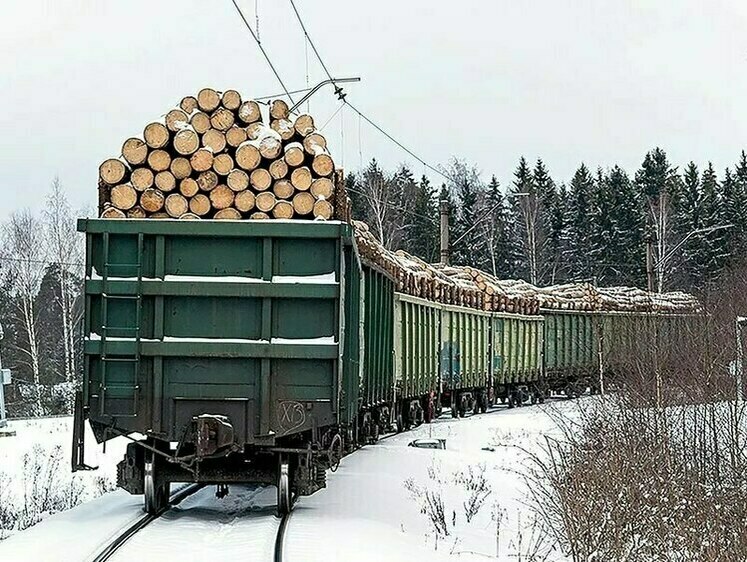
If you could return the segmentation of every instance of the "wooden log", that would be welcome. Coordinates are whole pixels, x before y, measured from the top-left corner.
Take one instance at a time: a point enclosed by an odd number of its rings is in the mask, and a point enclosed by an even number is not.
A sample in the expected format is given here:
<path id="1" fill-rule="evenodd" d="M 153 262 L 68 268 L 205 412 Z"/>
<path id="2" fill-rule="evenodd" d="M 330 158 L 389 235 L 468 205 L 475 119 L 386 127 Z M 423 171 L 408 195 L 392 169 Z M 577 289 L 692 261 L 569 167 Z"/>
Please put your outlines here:
<path id="1" fill-rule="evenodd" d="M 179 217 L 188 211 L 188 200 L 179 193 L 172 193 L 166 197 L 164 205 L 165 210 L 170 217 L 177 218 Z"/>
<path id="2" fill-rule="evenodd" d="M 291 175 L 291 182 L 294 187 L 299 190 L 304 191 L 308 190 L 310 188 L 312 181 L 312 176 L 311 172 L 308 167 L 305 166 L 294 169 Z"/>
<path id="3" fill-rule="evenodd" d="M 211 126 L 215 129 L 224 132 L 233 126 L 235 121 L 234 112 L 222 107 L 220 107 L 211 114 L 210 118 Z"/>
<path id="4" fill-rule="evenodd" d="M 272 214 L 274 218 L 279 219 L 288 219 L 292 218 L 294 214 L 294 210 L 293 206 L 289 201 L 277 201 L 275 205 L 272 210 Z"/>
<path id="5" fill-rule="evenodd" d="M 280 140 L 274 136 L 267 135 L 259 140 L 259 149 L 261 156 L 269 160 L 274 160 L 282 153 L 282 144 Z"/>
<path id="6" fill-rule="evenodd" d="M 220 95 L 214 90 L 210 88 L 204 88 L 198 93 L 197 100 L 199 109 L 205 112 L 209 113 L 215 110 L 219 106 L 221 99 Z"/>
<path id="7" fill-rule="evenodd" d="M 193 96 L 185 96 L 181 101 L 179 106 L 187 115 L 191 115 L 198 107 L 197 99 Z"/>
<path id="8" fill-rule="evenodd" d="M 239 120 L 248 125 L 257 122 L 261 121 L 261 113 L 259 105 L 256 101 L 253 100 L 243 101 L 239 107 L 237 112 Z"/>
<path id="9" fill-rule="evenodd" d="M 214 158 L 212 151 L 205 148 L 200 148 L 190 158 L 190 163 L 194 172 L 203 172 L 211 169 Z"/>
<path id="10" fill-rule="evenodd" d="M 128 170 L 127 166 L 119 159 L 112 158 L 104 161 L 99 167 L 99 177 L 106 185 L 116 185 L 124 181 L 126 178 Z"/>
<path id="11" fill-rule="evenodd" d="M 171 157 L 169 153 L 164 150 L 157 149 L 150 152 L 147 159 L 148 164 L 153 171 L 158 172 L 164 171 L 169 169 L 171 162 Z"/>
<path id="12" fill-rule="evenodd" d="M 189 208 L 192 213 L 201 217 L 207 215 L 211 210 L 211 204 L 209 198 L 205 194 L 199 193 L 192 197 L 189 201 Z"/>
<path id="13" fill-rule="evenodd" d="M 157 188 L 164 192 L 170 192 L 176 188 L 176 180 L 174 175 L 169 171 L 161 171 L 156 174 L 154 182 Z"/>
<path id="14" fill-rule="evenodd" d="M 294 168 L 302 165 L 305 159 L 305 154 L 303 146 L 301 143 L 296 142 L 287 144 L 284 149 L 284 159 L 288 166 Z"/>
<path id="15" fill-rule="evenodd" d="M 122 155 L 127 162 L 131 165 L 136 166 L 144 163 L 146 160 L 148 152 L 148 146 L 142 139 L 132 137 L 126 140 L 122 146 Z"/>
<path id="16" fill-rule="evenodd" d="M 292 138 L 295 134 L 295 130 L 293 124 L 290 120 L 286 119 L 276 119 L 271 121 L 270 127 L 274 130 L 279 134 L 282 140 L 286 141 Z"/>
<path id="17" fill-rule="evenodd" d="M 290 113 L 289 111 L 289 107 L 286 102 L 280 99 L 276 99 L 271 102 L 270 109 L 270 116 L 274 119 L 287 119 Z"/>
<path id="18" fill-rule="evenodd" d="M 266 127 L 263 123 L 259 122 L 255 122 L 247 126 L 245 130 L 248 140 L 257 140 L 266 133 Z"/>
<path id="19" fill-rule="evenodd" d="M 158 122 L 154 122 L 147 125 L 144 130 L 143 135 L 145 142 L 150 148 L 157 149 L 162 148 L 168 145 L 170 139 L 170 135 L 169 131 L 164 124 Z"/>
<path id="20" fill-rule="evenodd" d="M 202 146 L 206 147 L 211 149 L 214 155 L 223 151 L 226 146 L 226 139 L 224 133 L 216 129 L 210 129 L 202 135 Z"/>
<path id="21" fill-rule="evenodd" d="M 305 152 L 313 156 L 327 152 L 327 143 L 325 138 L 319 133 L 314 132 L 304 138 L 303 145 Z"/>
<path id="22" fill-rule="evenodd" d="M 189 212 L 185 213 L 178 218 L 181 220 L 200 220 L 200 217 L 193 213 Z"/>
<path id="23" fill-rule="evenodd" d="M 334 163 L 331 157 L 327 154 L 318 154 L 313 157 L 312 164 L 312 170 L 319 176 L 326 177 L 331 175 L 334 170 Z"/>
<path id="24" fill-rule="evenodd" d="M 333 207 L 331 203 L 323 199 L 315 201 L 313 208 L 313 214 L 316 219 L 330 220 L 333 215 Z"/>
<path id="25" fill-rule="evenodd" d="M 227 130 L 225 134 L 226 138 L 226 143 L 230 146 L 235 148 L 247 140 L 247 134 L 245 129 L 237 126 L 233 126 Z"/>
<path id="26" fill-rule="evenodd" d="M 313 195 L 306 191 L 300 191 L 293 196 L 292 203 L 296 215 L 308 215 L 313 212 L 315 201 Z"/>
<path id="27" fill-rule="evenodd" d="M 224 176 L 228 175 L 234 167 L 234 163 L 233 159 L 230 155 L 225 153 L 221 153 L 214 156 L 213 166 L 213 170 L 219 175 Z"/>
<path id="28" fill-rule="evenodd" d="M 211 128 L 210 117 L 206 113 L 199 111 L 192 113 L 190 120 L 190 124 L 196 133 L 203 134 Z"/>
<path id="29" fill-rule="evenodd" d="M 129 209 L 126 214 L 128 218 L 136 218 L 140 219 L 142 218 L 146 218 L 146 214 L 145 210 L 141 207 L 136 205 Z"/>
<path id="30" fill-rule="evenodd" d="M 219 220 L 241 220 L 241 215 L 239 211 L 231 207 L 219 210 L 215 213 L 213 218 Z"/>
<path id="31" fill-rule="evenodd" d="M 301 114 L 296 120 L 294 124 L 294 128 L 297 134 L 301 136 L 301 137 L 305 137 L 314 132 L 315 128 L 314 122 L 312 116 L 307 114 Z"/>
<path id="32" fill-rule="evenodd" d="M 173 143 L 174 148 L 177 153 L 184 156 L 188 156 L 194 153 L 199 147 L 200 143 L 200 139 L 197 133 L 192 128 L 188 128 L 177 131 L 174 136 Z"/>
<path id="33" fill-rule="evenodd" d="M 135 189 L 140 192 L 153 186 L 154 178 L 154 174 L 150 168 L 142 167 L 133 170 L 130 178 L 130 182 Z"/>
<path id="34" fill-rule="evenodd" d="M 270 191 L 264 191 L 256 195 L 255 204 L 258 210 L 267 213 L 271 211 L 276 204 L 276 200 L 274 194 Z"/>
<path id="35" fill-rule="evenodd" d="M 181 180 L 190 176 L 192 172 L 192 168 L 190 162 L 187 158 L 182 157 L 178 157 L 173 159 L 170 165 L 170 170 L 171 172 L 177 180 Z"/>
<path id="36" fill-rule="evenodd" d="M 207 170 L 199 174 L 196 180 L 200 190 L 207 192 L 211 191 L 216 188 L 219 182 L 218 176 L 215 172 L 211 170 Z"/>
<path id="37" fill-rule="evenodd" d="M 110 219 L 127 218 L 123 211 L 113 207 L 108 207 L 101 213 L 101 217 L 104 218 Z"/>
<path id="38" fill-rule="evenodd" d="M 243 212 L 247 212 L 252 210 L 255 206 L 255 196 L 249 189 L 238 192 L 235 196 L 234 205 L 239 211 Z"/>
<path id="39" fill-rule="evenodd" d="M 258 211 L 253 213 L 249 216 L 250 220 L 265 220 L 270 218 L 268 214 L 264 212 L 260 211 Z"/>
<path id="40" fill-rule="evenodd" d="M 189 117 L 182 109 L 172 109 L 165 115 L 165 124 L 167 129 L 172 132 L 176 132 L 182 129 L 189 124 Z"/>
<path id="41" fill-rule="evenodd" d="M 234 111 L 238 110 L 242 102 L 241 97 L 238 91 L 234 90 L 226 90 L 221 97 L 221 102 L 222 106 L 229 110 Z"/>
<path id="42" fill-rule="evenodd" d="M 289 180 L 284 179 L 280 179 L 273 183 L 273 192 L 278 199 L 290 199 L 293 195 L 295 193 L 295 189 Z"/>
<path id="43" fill-rule="evenodd" d="M 268 170 L 273 179 L 278 180 L 284 178 L 288 173 L 288 166 L 284 160 L 285 159 L 278 159 L 274 160 L 269 164 Z"/>
<path id="44" fill-rule="evenodd" d="M 269 172 L 263 168 L 257 168 L 251 172 L 250 177 L 250 183 L 254 189 L 258 191 L 262 191 L 266 190 L 271 186 L 272 182 L 272 178 Z"/>
<path id="45" fill-rule="evenodd" d="M 219 210 L 227 208 L 234 204 L 235 193 L 225 185 L 219 185 L 209 192 L 209 197 L 213 208 Z"/>
<path id="46" fill-rule="evenodd" d="M 314 197 L 318 199 L 323 198 L 327 200 L 331 199 L 334 192 L 334 185 L 329 178 L 316 178 L 312 183 L 310 187 L 310 191 Z"/>
<path id="47" fill-rule="evenodd" d="M 138 193 L 131 184 L 121 184 L 112 187 L 110 193 L 110 199 L 111 205 L 118 209 L 125 211 L 130 209 L 137 203 Z"/>
<path id="48" fill-rule="evenodd" d="M 149 218 L 154 219 L 170 219 L 171 217 L 165 212 L 157 212 L 152 214 L 151 214 Z"/>
<path id="49" fill-rule="evenodd" d="M 226 183 L 233 191 L 238 192 L 245 190 L 249 185 L 249 178 L 248 174 L 244 171 L 239 169 L 234 169 L 227 175 Z"/>
<path id="50" fill-rule="evenodd" d="M 148 188 L 140 196 L 140 206 L 146 211 L 150 213 L 154 213 L 159 211 L 164 207 L 165 197 L 163 193 L 157 189 L 153 188 Z"/>
<path id="51" fill-rule="evenodd" d="M 180 181 L 179 186 L 179 190 L 181 194 L 187 198 L 191 198 L 197 194 L 199 190 L 199 186 L 196 180 L 192 178 L 185 178 Z"/>
<path id="52" fill-rule="evenodd" d="M 236 164 L 241 168 L 248 171 L 256 169 L 259 165 L 261 161 L 261 154 L 258 148 L 251 143 L 251 141 L 246 141 L 237 148 L 236 155 Z"/>

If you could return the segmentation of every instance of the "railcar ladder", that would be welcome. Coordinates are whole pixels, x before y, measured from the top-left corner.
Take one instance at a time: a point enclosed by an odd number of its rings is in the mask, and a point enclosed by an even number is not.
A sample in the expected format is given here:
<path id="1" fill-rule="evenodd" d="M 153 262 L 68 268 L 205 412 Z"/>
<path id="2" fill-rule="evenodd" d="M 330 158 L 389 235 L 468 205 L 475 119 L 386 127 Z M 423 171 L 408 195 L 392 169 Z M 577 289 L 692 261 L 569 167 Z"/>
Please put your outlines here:
<path id="1" fill-rule="evenodd" d="M 138 380 L 141 351 L 142 282 L 143 233 L 138 233 L 137 250 L 137 263 L 109 263 L 110 233 L 103 233 L 103 260 L 101 314 L 101 336 L 99 414 L 115 417 L 137 417 L 140 388 Z M 109 326 L 109 300 L 127 301 L 135 302 L 135 326 Z M 136 270 L 136 294 L 110 294 L 110 271 L 129 270 Z M 125 341 L 132 344 L 132 353 L 110 356 L 107 344 L 111 333 L 132 334 L 131 339 L 127 336 Z M 124 384 L 117 382 L 110 384 L 107 379 L 108 367 L 115 364 L 130 364 L 132 371 L 132 384 Z M 107 411 L 106 406 L 107 392 L 118 398 L 130 399 L 132 410 L 128 412 Z"/>

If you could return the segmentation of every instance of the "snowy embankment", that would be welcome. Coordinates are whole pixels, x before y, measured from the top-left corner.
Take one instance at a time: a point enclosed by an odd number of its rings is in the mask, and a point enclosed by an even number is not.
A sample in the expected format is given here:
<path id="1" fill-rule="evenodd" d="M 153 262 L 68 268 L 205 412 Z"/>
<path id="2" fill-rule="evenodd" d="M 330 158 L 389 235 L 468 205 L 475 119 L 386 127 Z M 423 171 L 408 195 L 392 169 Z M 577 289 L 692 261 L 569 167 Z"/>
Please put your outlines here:
<path id="1" fill-rule="evenodd" d="M 547 413 L 550 408 L 571 416 L 575 409 L 574 401 L 509 410 L 502 406 L 483 415 L 457 420 L 446 418 L 364 448 L 343 460 L 338 472 L 329 475 L 327 489 L 300 500 L 288 525 L 285 546 L 286 561 L 393 561 L 418 559 L 474 561 L 490 559 L 499 561 L 532 560 L 539 539 L 533 513 L 526 503 L 526 488 L 521 474 L 527 456 L 521 449 L 538 450 L 547 435 L 555 432 L 555 425 Z M 265 503 L 274 499 L 273 489 L 262 491 L 261 498 L 245 487 L 233 486 L 227 499 L 216 500 L 210 487 L 194 496 L 157 524 L 136 537 L 126 552 L 147 555 L 159 543 L 162 560 L 170 559 L 168 547 L 187 540 L 191 547 L 176 549 L 182 561 L 206 559 L 206 553 L 219 549 L 222 560 L 246 560 L 249 547 L 259 551 L 275 519 Z M 141 498 L 117 490 L 65 512 L 54 515 L 0 543 L 0 561 L 35 560 L 46 562 L 84 560 L 142 513 Z M 34 450 L 34 442 L 48 451 L 62 450 L 63 456 L 55 475 L 62 487 L 81 486 L 89 498 L 102 488 L 95 481 L 102 476 L 112 485 L 116 467 L 126 442 L 108 448 L 105 458 L 92 444 L 87 454 L 90 463 L 101 463 L 101 471 L 83 474 L 75 485 L 68 471 L 69 419 L 25 422 L 14 442 L 0 440 L 0 459 L 14 458 L 15 489 L 28 485 L 22 456 Z M 406 446 L 415 438 L 446 438 L 446 450 L 425 450 Z M 546 562 L 566 560 L 553 552 Z"/>
<path id="2" fill-rule="evenodd" d="M 97 444 L 88 427 L 86 436 L 88 447 L 85 458 L 89 464 L 100 468 L 96 471 L 72 473 L 70 467 L 72 427 L 72 417 L 46 418 L 10 421 L 7 428 L 16 435 L 0 437 L 0 542 L 4 546 L 5 539 L 57 513 L 93 499 L 116 488 L 116 465 L 122 458 L 127 442 L 120 438 L 108 443 L 106 455 Z M 10 559 L 0 554 L 2 560 Z"/>

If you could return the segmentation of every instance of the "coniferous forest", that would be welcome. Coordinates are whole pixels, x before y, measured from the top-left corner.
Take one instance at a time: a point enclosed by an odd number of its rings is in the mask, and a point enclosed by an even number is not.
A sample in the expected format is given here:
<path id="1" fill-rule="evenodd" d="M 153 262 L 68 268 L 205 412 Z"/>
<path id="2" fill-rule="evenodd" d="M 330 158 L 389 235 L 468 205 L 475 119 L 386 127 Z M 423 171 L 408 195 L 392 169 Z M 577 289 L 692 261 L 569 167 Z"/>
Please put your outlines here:
<path id="1" fill-rule="evenodd" d="M 388 249 L 402 249 L 430 261 L 439 260 L 439 203 L 445 201 L 450 211 L 451 263 L 482 268 L 501 278 L 520 278 L 542 286 L 580 280 L 601 285 L 647 286 L 646 245 L 651 249 L 651 280 L 654 291 L 686 290 L 705 298 L 722 276 L 743 260 L 747 242 L 747 153 L 742 152 L 731 167 L 719 172 L 709 163 L 678 165 L 669 161 L 664 150 L 657 148 L 646 154 L 638 170 L 631 171 L 615 166 L 604 169 L 581 164 L 571 178 L 555 178 L 541 159 L 532 163 L 521 157 L 509 185 L 500 185 L 496 177 L 457 157 L 441 170 L 446 180 L 436 185 L 424 176 L 419 178 L 405 165 L 387 171 L 374 159 L 363 169 L 346 175 L 355 218 L 366 221 Z M 75 219 L 86 214 L 71 208 L 63 185 L 55 178 L 48 191 L 44 208 L 39 212 L 16 210 L 3 223 L 0 250 L 0 323 L 5 336 L 1 343 L 3 366 L 13 369 L 14 383 L 6 390 L 10 415 L 37 415 L 68 412 L 70 389 L 79 380 L 81 367 L 82 318 L 83 239 L 75 230 Z"/>

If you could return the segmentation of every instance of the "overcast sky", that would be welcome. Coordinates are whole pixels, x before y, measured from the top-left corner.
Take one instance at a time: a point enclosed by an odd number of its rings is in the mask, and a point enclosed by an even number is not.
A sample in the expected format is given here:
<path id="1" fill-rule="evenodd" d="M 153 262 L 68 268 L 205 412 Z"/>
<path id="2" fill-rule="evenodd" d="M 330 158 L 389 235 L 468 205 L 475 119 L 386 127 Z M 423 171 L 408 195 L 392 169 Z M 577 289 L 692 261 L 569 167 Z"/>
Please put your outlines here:
<path id="1" fill-rule="evenodd" d="M 307 26 L 333 76 L 360 76 L 363 82 L 346 87 L 350 101 L 430 164 L 444 164 L 454 154 L 478 165 L 486 180 L 494 173 L 505 186 L 519 157 L 543 158 L 556 181 L 568 181 L 579 163 L 606 167 L 617 163 L 633 172 L 648 149 L 661 145 L 675 164 L 713 162 L 721 174 L 747 146 L 747 0 L 562 1 L 464 0 L 459 2 L 296 0 Z M 281 90 L 229 0 L 3 0 L 0 12 L 0 161 L 1 218 L 21 206 L 38 206 L 53 177 L 58 174 L 76 207 L 94 206 L 98 163 L 118 154 L 124 138 L 140 134 L 144 125 L 202 87 L 233 88 L 250 97 L 274 94 Z M 288 1 L 258 0 L 260 37 L 289 89 L 306 87 L 305 41 Z M 353 172 L 375 155 L 386 167 L 409 161 L 418 176 L 422 167 L 346 108 L 324 129 L 337 162 Z M 320 125 L 338 108 L 330 89 L 315 95 L 310 110 Z M 309 49 L 309 82 L 321 81 L 323 73 Z M 255 0 L 239 0 L 246 14 L 254 22 Z"/>

